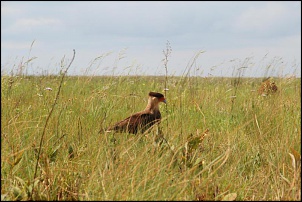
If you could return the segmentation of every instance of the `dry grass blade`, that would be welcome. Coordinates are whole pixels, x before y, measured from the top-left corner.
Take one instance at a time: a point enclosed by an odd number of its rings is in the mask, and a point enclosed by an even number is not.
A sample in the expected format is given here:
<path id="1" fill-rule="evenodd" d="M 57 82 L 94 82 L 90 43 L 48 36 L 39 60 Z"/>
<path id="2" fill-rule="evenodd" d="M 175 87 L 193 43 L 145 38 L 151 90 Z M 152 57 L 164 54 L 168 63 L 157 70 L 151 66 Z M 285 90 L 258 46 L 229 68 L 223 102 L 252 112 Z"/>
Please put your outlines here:
<path id="1" fill-rule="evenodd" d="M 73 50 L 73 56 L 70 62 L 70 63 L 64 72 L 62 76 L 58 90 L 53 104 L 51 110 L 48 115 L 46 119 L 46 120 L 41 137 L 39 147 L 37 159 L 35 169 L 33 182 L 34 184 L 37 175 L 37 171 L 40 158 L 40 156 L 42 148 L 43 141 L 48 122 L 50 118 L 57 103 L 58 97 L 59 99 L 60 92 L 64 78 L 73 61 L 74 61 L 75 55 L 75 50 Z M 32 200 L 32 198 L 34 191 L 34 187 L 33 185 L 33 189 L 30 195 L 30 200 Z"/>
<path id="2" fill-rule="evenodd" d="M 237 197 L 237 194 L 235 193 L 229 193 L 231 194 L 227 194 L 227 195 L 223 197 L 221 201 L 235 201 Z"/>

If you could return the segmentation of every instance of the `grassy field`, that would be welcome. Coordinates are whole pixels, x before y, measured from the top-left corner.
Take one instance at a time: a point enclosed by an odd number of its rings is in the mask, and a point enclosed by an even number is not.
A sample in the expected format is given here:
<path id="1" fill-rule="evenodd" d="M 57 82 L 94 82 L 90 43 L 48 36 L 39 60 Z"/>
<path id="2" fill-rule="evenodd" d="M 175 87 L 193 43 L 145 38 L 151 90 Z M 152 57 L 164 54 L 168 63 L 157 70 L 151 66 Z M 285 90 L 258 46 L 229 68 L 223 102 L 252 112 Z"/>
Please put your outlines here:
<path id="1" fill-rule="evenodd" d="M 278 88 L 278 93 L 264 97 L 258 95 L 257 91 L 262 78 L 224 78 L 174 77 L 122 76 L 112 77 L 66 76 L 61 83 L 61 76 L 1 76 L 1 200 L 186 200 L 301 200 L 301 78 L 274 78 Z M 149 133 L 141 135 L 105 133 L 106 127 L 146 107 L 148 91 L 156 91 L 165 94 L 168 104 L 160 104 L 162 119 L 160 126 L 163 136 L 158 133 L 158 127 L 154 127 Z M 166 81 L 169 91 L 164 91 Z M 57 92 L 61 84 L 61 91 Z"/>

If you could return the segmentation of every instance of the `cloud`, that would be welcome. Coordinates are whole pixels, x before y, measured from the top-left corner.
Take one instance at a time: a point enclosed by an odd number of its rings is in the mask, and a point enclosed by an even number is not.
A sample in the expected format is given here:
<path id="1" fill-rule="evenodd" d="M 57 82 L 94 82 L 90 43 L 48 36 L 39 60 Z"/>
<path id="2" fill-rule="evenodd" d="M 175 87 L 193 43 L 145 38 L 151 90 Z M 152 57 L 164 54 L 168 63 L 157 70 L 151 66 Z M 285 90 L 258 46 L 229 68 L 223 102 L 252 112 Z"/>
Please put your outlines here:
<path id="1" fill-rule="evenodd" d="M 282 17 L 286 12 L 286 10 L 282 5 L 274 3 L 270 3 L 263 7 L 256 7 L 254 6 L 250 8 L 245 11 L 240 15 L 235 23 L 238 29 L 241 29 L 249 31 L 266 29 L 272 25 L 276 24 L 276 23 L 282 19 Z"/>
<path id="2" fill-rule="evenodd" d="M 60 20 L 53 18 L 45 18 L 39 17 L 41 18 L 29 18 L 19 19 L 15 21 L 15 23 L 5 29 L 6 32 L 18 33 L 19 32 L 32 31 L 33 29 L 37 29 L 45 27 L 49 27 L 61 25 L 61 24 Z"/>
<path id="3" fill-rule="evenodd" d="M 23 12 L 21 11 L 23 10 L 17 7 L 13 7 L 8 4 L 9 5 L 5 4 L 10 2 L 5 2 L 5 3 L 1 1 L 1 18 L 4 17 L 11 17 L 22 14 Z"/>
<path id="4" fill-rule="evenodd" d="M 5 41 L 1 43 L 1 49 L 5 49 L 18 50 L 29 50 L 32 42 L 31 43 L 25 42 L 8 41 L 7 41 Z"/>
<path id="5" fill-rule="evenodd" d="M 295 12 L 299 8 L 291 8 L 292 5 L 288 4 L 285 2 L 267 2 L 264 4 L 256 4 L 251 6 L 245 10 L 243 10 L 241 14 L 236 18 L 233 25 L 233 29 L 239 32 L 249 33 L 256 34 L 261 34 L 265 36 L 275 32 L 275 34 L 286 32 L 291 32 L 300 30 L 298 27 L 294 28 L 294 27 L 300 20 L 301 15 L 301 11 Z M 289 29 L 293 27 L 294 29 Z"/>
<path id="6" fill-rule="evenodd" d="M 262 56 L 268 53 L 287 57 L 291 55 L 296 57 L 301 62 L 301 32 L 301 3 L 293 2 L 148 2 L 93 2 L 89 1 L 71 2 L 34 2 L 7 2 L 4 6 L 4 11 L 1 15 L 1 43 L 1 55 L 5 56 L 9 55 L 27 55 L 32 41 L 36 40 L 31 53 L 39 58 L 35 61 L 35 65 L 41 62 L 38 66 L 45 67 L 49 62 L 50 57 L 60 61 L 62 56 L 76 49 L 77 55 L 73 66 L 75 73 L 80 68 L 86 68 L 92 60 L 100 54 L 112 51 L 116 54 L 122 49 L 127 48 L 127 58 L 120 61 L 121 71 L 134 61 L 141 65 L 143 69 L 153 74 L 164 71 L 161 67 L 162 51 L 165 47 L 166 41 L 169 40 L 172 46 L 171 73 L 177 72 L 181 74 L 195 52 L 203 49 L 207 52 L 201 56 L 200 65 L 208 68 L 234 58 L 244 58 L 254 54 Z M 102 67 L 111 67 L 115 59 L 109 57 L 103 60 Z"/>

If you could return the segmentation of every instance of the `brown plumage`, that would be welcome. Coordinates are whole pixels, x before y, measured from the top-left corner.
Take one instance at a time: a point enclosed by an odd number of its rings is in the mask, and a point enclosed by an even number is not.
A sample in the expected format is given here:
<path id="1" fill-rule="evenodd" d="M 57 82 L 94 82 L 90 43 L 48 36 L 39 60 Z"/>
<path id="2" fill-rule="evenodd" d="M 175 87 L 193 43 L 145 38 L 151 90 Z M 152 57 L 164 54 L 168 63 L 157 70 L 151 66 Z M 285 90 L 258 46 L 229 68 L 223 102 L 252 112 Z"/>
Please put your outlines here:
<path id="1" fill-rule="evenodd" d="M 259 95 L 266 96 L 269 94 L 271 94 L 277 92 L 278 88 L 273 80 L 269 77 L 267 79 L 263 80 L 263 83 L 262 81 L 261 85 L 258 90 Z"/>
<path id="2" fill-rule="evenodd" d="M 156 123 L 160 123 L 161 119 L 161 114 L 159 110 L 159 103 L 162 102 L 166 103 L 166 100 L 163 94 L 154 92 L 150 92 L 149 94 L 148 103 L 145 109 L 142 111 L 135 113 L 123 120 L 115 124 L 107 129 L 107 132 L 111 131 L 122 132 L 126 132 L 135 134 L 139 133 L 143 133 L 152 126 Z"/>

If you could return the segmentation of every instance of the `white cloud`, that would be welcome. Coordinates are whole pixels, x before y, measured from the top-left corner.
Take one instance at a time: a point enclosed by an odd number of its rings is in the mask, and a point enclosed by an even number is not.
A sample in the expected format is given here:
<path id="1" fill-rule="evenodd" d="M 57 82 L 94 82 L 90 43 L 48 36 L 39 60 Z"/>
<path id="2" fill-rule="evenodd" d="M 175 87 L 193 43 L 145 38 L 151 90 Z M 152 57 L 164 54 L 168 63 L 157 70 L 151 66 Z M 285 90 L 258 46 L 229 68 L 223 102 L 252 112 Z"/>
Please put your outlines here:
<path id="1" fill-rule="evenodd" d="M 1 43 L 1 49 L 3 50 L 7 49 L 14 50 L 28 50 L 30 49 L 31 43 L 25 42 L 21 42 L 9 41 L 5 41 Z"/>
<path id="2" fill-rule="evenodd" d="M 182 73 L 190 60 L 198 50 L 205 50 L 198 61 L 203 68 L 215 66 L 235 58 L 239 58 L 243 60 L 247 57 L 256 55 L 260 57 L 268 52 L 272 55 L 277 55 L 290 60 L 296 56 L 299 64 L 301 60 L 301 28 L 301 4 L 294 2 L 88 2 L 34 2 L 29 1 L 24 2 L 7 3 L 3 9 L 1 31 L 1 55 L 6 57 L 27 55 L 32 41 L 36 40 L 32 50 L 31 55 L 39 57 L 34 62 L 34 66 L 39 66 L 45 68 L 45 64 L 49 64 L 50 57 L 54 57 L 53 61 L 60 61 L 62 56 L 70 53 L 74 48 L 77 52 L 75 61 L 71 70 L 78 72 L 80 68 L 87 68 L 96 55 L 110 51 L 114 52 L 114 57 L 122 48 L 127 48 L 127 57 L 119 62 L 122 71 L 134 61 L 142 66 L 145 71 L 154 74 L 164 72 L 161 60 L 163 58 L 162 51 L 165 47 L 166 41 L 169 40 L 173 50 L 169 70 L 171 74 Z M 107 57 L 100 65 L 102 72 L 107 67 L 112 67 L 115 58 Z M 52 63 L 48 67 L 56 73 L 55 67 Z M 97 65 L 91 67 L 92 72 L 96 71 Z"/>
<path id="3" fill-rule="evenodd" d="M 29 26 L 33 27 L 34 26 L 38 26 L 51 25 L 58 24 L 59 22 L 59 20 L 55 19 L 39 18 L 37 19 L 22 19 L 16 22 L 16 25 L 23 26 Z"/>
<path id="4" fill-rule="evenodd" d="M 2 2 L 1 0 L 1 18 L 4 17 L 10 17 L 15 16 L 22 13 L 22 9 L 21 9 L 18 7 L 11 6 L 10 2 Z"/>
<path id="5" fill-rule="evenodd" d="M 61 25 L 61 24 L 60 20 L 53 18 L 23 18 L 25 19 L 20 19 L 16 20 L 14 24 L 13 24 L 4 30 L 6 31 L 13 32 L 18 32 L 31 31 L 32 29 L 39 28 L 43 26 L 54 26 Z"/>
<path id="6" fill-rule="evenodd" d="M 234 27 L 236 30 L 247 31 L 259 31 L 263 32 L 269 30 L 274 26 L 279 26 L 280 22 L 284 22 L 288 17 L 287 15 L 291 13 L 288 11 L 286 5 L 281 2 L 267 2 L 264 6 L 262 3 L 259 7 L 255 5 L 243 11 L 241 15 L 238 16 L 234 23 Z"/>

